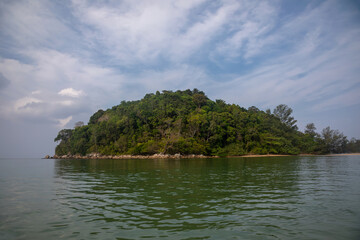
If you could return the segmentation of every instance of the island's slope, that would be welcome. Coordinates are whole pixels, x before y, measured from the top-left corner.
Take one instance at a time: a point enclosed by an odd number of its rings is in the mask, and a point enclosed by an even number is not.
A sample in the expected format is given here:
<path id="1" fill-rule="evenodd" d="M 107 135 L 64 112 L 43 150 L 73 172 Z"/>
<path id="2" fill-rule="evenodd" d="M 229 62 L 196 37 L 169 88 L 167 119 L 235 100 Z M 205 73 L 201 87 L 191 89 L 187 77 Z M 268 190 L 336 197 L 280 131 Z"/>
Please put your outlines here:
<path id="1" fill-rule="evenodd" d="M 237 155 L 250 154 L 293 154 L 313 152 L 317 150 L 316 138 L 310 134 L 304 134 L 298 131 L 294 119 L 279 112 L 271 114 L 269 110 L 265 112 L 253 107 L 246 109 L 233 104 L 227 104 L 222 100 L 211 101 L 202 91 L 195 89 L 175 92 L 170 91 L 156 92 L 156 94 L 147 94 L 143 99 L 136 101 L 126 101 L 105 111 L 100 110 L 91 116 L 88 125 L 75 127 L 75 129 L 62 129 L 54 140 L 60 142 L 56 149 L 56 155 L 98 153 L 106 155 L 120 155 L 124 154 L 141 155 L 149 155 L 158 153 L 169 154 Z M 282 111 L 290 110 L 286 105 L 282 105 Z"/>

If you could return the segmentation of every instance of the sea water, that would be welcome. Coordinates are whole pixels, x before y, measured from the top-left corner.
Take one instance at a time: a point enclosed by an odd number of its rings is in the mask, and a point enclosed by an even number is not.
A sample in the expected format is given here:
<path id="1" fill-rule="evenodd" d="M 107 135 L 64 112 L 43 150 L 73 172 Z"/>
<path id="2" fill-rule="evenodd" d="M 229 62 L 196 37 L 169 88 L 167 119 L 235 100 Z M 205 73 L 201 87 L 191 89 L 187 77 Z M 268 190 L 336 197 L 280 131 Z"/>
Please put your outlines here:
<path id="1" fill-rule="evenodd" d="M 27 159 L 0 159 L 0 239 L 360 239 L 360 156 L 308 156 L 300 157 L 225 158 L 205 159 L 154 159 L 82 160 Z"/>

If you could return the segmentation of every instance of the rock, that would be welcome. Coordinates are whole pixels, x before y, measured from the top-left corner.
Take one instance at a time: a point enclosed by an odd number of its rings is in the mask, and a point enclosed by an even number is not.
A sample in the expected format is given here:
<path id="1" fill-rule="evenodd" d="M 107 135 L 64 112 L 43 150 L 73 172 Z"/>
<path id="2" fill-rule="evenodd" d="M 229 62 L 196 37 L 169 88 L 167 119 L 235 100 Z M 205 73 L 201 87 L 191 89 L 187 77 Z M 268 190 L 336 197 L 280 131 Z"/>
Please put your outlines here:
<path id="1" fill-rule="evenodd" d="M 43 158 L 45 159 L 49 159 L 52 158 L 48 155 L 47 155 Z"/>

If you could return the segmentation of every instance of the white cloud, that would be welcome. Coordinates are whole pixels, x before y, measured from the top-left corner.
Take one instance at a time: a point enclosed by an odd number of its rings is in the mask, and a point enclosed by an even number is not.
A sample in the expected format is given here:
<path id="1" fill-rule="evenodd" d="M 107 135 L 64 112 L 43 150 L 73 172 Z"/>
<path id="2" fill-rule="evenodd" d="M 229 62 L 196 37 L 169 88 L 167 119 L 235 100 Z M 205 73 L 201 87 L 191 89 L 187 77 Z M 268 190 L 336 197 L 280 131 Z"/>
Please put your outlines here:
<path id="1" fill-rule="evenodd" d="M 0 3 L 1 15 L 0 13 L 1 31 L 11 38 L 11 42 L 10 47 L 17 43 L 17 47 L 21 46 L 22 49 L 39 48 L 49 47 L 63 50 L 71 45 L 81 43 L 80 39 L 74 31 L 67 24 L 63 17 L 53 10 L 62 6 L 56 6 L 57 3 L 52 1 L 32 0 L 21 0 L 17 1 L 3 1 Z"/>
<path id="2" fill-rule="evenodd" d="M 14 110 L 17 112 L 30 112 L 34 110 L 34 104 L 42 103 L 43 101 L 39 99 L 31 97 L 26 97 L 18 100 L 14 103 Z"/>
<path id="3" fill-rule="evenodd" d="M 65 88 L 67 89 L 63 89 L 57 93 L 62 96 L 67 96 L 75 98 L 78 98 L 84 95 L 84 92 L 81 90 L 76 90 L 72 88 Z"/>
<path id="4" fill-rule="evenodd" d="M 360 95 L 356 96 L 355 91 L 360 92 L 358 75 L 360 74 L 359 66 L 360 60 L 360 46 L 354 39 L 360 38 L 360 32 L 353 24 L 339 25 L 339 18 L 343 23 L 351 21 L 352 12 L 345 13 L 338 11 L 339 7 L 335 1 L 327 1 L 314 8 L 302 12 L 294 18 L 290 18 L 283 24 L 278 22 L 276 31 L 267 32 L 258 39 L 262 42 L 257 45 L 256 51 L 250 51 L 242 42 L 257 41 L 258 35 L 252 35 L 251 31 L 231 42 L 232 38 L 225 40 L 226 45 L 219 47 L 216 54 L 223 54 L 229 57 L 237 57 L 239 53 L 236 49 L 243 51 L 245 58 L 257 56 L 265 56 L 274 49 L 278 49 L 276 54 L 272 54 L 270 59 L 262 60 L 252 71 L 233 77 L 232 81 L 217 84 L 212 91 L 219 93 L 219 97 L 224 96 L 230 102 L 236 102 L 246 106 L 256 105 L 262 107 L 272 107 L 281 103 L 300 106 L 306 104 L 317 106 L 311 109 L 318 111 L 333 109 L 360 104 Z M 225 61 L 219 65 L 229 63 Z"/>
<path id="5" fill-rule="evenodd" d="M 36 90 L 31 92 L 32 95 L 36 95 L 41 94 L 41 90 Z"/>
<path id="6" fill-rule="evenodd" d="M 34 50 L 22 51 L 22 54 L 30 60 L 26 63 L 19 60 L 0 58 L 0 71 L 10 82 L 0 96 L 0 108 L 2 112 L 2 118 L 18 118 L 29 119 L 41 121 L 54 122 L 53 119 L 62 118 L 71 115 L 75 118 L 80 114 L 85 112 L 90 113 L 97 110 L 110 100 L 104 96 L 114 99 L 118 96 L 121 91 L 120 86 L 123 84 L 122 79 L 123 77 L 112 69 L 98 66 L 87 62 L 71 55 L 52 50 Z M 64 88 L 64 85 L 71 85 L 71 88 Z"/>
<path id="7" fill-rule="evenodd" d="M 60 128 L 64 128 L 72 119 L 72 116 L 67 117 L 62 119 L 57 119 L 58 124 L 56 125 Z"/>
<path id="8" fill-rule="evenodd" d="M 312 105 L 312 110 L 317 111 L 325 111 L 330 109 L 339 108 L 360 104 L 360 87 L 356 87 L 356 88 L 344 92 L 339 94 L 339 95 L 332 97 L 313 106 Z"/>
<path id="9" fill-rule="evenodd" d="M 349 48 L 342 48 L 335 51 L 326 51 L 319 53 L 319 57 L 309 58 L 304 63 L 303 52 L 288 55 L 272 59 L 272 61 L 261 68 L 250 73 L 236 78 L 232 81 L 215 86 L 216 91 L 219 92 L 219 98 L 222 94 L 230 102 L 236 102 L 242 105 L 249 106 L 253 105 L 263 107 L 273 107 L 281 103 L 292 105 L 310 104 L 314 105 L 313 110 L 319 111 L 333 109 L 360 104 L 360 95 L 355 93 L 360 91 L 359 81 L 354 72 L 359 72 L 357 68 L 360 58 L 352 53 L 360 51 L 353 45 L 349 45 Z"/>
<path id="10" fill-rule="evenodd" d="M 65 106 L 71 106 L 75 104 L 75 102 L 70 100 L 66 100 L 62 101 L 59 101 L 58 104 Z"/>
<path id="11" fill-rule="evenodd" d="M 203 0 L 174 2 L 170 1 L 144 1 L 123 1 L 115 3 L 111 5 L 99 5 L 95 3 L 91 3 L 87 1 L 73 1 L 74 14 L 81 20 L 84 25 L 82 29 L 87 41 L 95 48 L 100 47 L 105 53 L 118 61 L 123 65 L 143 64 L 148 65 L 156 64 L 160 60 L 164 58 L 171 61 L 179 62 L 183 61 L 205 47 L 205 45 L 211 42 L 215 36 L 221 36 L 222 32 L 236 16 L 236 12 L 242 5 L 236 1 L 223 1 L 215 2 Z"/>
<path id="12" fill-rule="evenodd" d="M 235 3 L 224 4 L 220 7 L 214 12 L 205 12 L 204 17 L 200 18 L 199 20 L 188 27 L 185 32 L 177 35 L 173 40 L 168 50 L 170 54 L 170 58 L 176 61 L 183 60 L 188 57 L 195 53 L 199 50 L 206 44 L 212 41 L 214 37 L 222 33 L 224 28 L 234 15 L 240 4 L 233 2 Z"/>
<path id="13" fill-rule="evenodd" d="M 211 54 L 216 55 L 218 54 L 228 59 L 236 58 L 240 56 L 244 58 L 250 58 L 260 53 L 264 45 L 268 44 L 271 41 L 264 41 L 268 33 L 274 28 L 279 12 L 277 1 L 270 2 L 266 1 L 260 1 L 244 2 L 243 0 L 241 7 L 238 12 L 231 17 L 231 27 L 229 32 L 225 35 L 225 39 L 217 43 L 215 51 Z"/>
<path id="14" fill-rule="evenodd" d="M 94 111 L 101 107 L 114 105 L 125 99 L 141 98 L 146 92 L 167 89 L 197 88 L 212 91 L 215 96 L 223 99 L 225 94 L 229 101 L 253 105 L 270 105 L 282 102 L 295 103 L 317 101 L 324 101 L 337 91 L 346 90 L 358 82 L 353 73 L 359 59 L 352 53 L 360 51 L 349 39 L 359 38 L 359 31 L 344 28 L 334 32 L 328 24 L 328 13 L 334 6 L 327 2 L 320 5 L 284 22 L 279 22 L 279 4 L 266 1 L 226 1 L 212 2 L 200 0 L 174 3 L 158 1 L 124 1 L 108 5 L 85 1 L 73 1 L 72 8 L 75 17 L 82 23 L 78 25 L 85 43 L 94 48 L 99 47 L 110 60 L 105 60 L 114 66 L 105 67 L 98 64 L 101 60 L 92 59 L 92 52 L 85 57 L 74 52 L 70 53 L 35 47 L 17 51 L 28 60 L 0 59 L 0 72 L 11 81 L 7 91 L 0 98 L 4 104 L 1 108 L 10 100 L 14 102 L 27 96 L 40 100 L 42 110 L 38 112 L 56 114 L 49 107 L 58 106 L 63 117 L 75 114 L 68 112 L 89 105 Z M 199 66 L 190 64 L 187 60 L 203 49 L 210 47 L 209 54 L 224 65 L 240 56 L 248 60 L 265 54 L 273 46 L 279 47 L 283 41 L 287 43 L 299 35 L 301 41 L 295 41 L 287 51 L 273 56 L 272 60 L 265 61 L 245 75 L 232 74 L 232 81 L 225 82 L 217 81 L 207 72 L 206 65 Z M 50 3 L 35 2 L 24 16 L 32 16 L 45 21 L 49 18 L 59 19 L 55 13 L 40 14 L 34 6 L 48 9 Z M 26 25 L 18 12 L 23 7 L 15 4 L 16 17 L 7 21 L 22 25 Z M 134 63 L 139 64 L 135 72 L 120 72 L 115 66 L 127 66 Z M 60 21 L 52 25 L 64 32 L 73 31 Z M 168 66 L 159 69 L 151 68 L 152 64 L 159 64 L 164 60 L 171 61 Z M 219 73 L 216 77 L 230 79 L 228 73 Z M 331 37 L 330 47 L 322 49 L 327 39 Z M 47 38 L 51 35 L 47 30 L 38 36 Z M 32 108 L 39 107 L 40 103 L 33 103 Z M 345 83 L 338 80 L 345 77 Z M 42 28 L 48 29 L 46 23 Z M 71 101 L 64 97 L 72 97 Z"/>

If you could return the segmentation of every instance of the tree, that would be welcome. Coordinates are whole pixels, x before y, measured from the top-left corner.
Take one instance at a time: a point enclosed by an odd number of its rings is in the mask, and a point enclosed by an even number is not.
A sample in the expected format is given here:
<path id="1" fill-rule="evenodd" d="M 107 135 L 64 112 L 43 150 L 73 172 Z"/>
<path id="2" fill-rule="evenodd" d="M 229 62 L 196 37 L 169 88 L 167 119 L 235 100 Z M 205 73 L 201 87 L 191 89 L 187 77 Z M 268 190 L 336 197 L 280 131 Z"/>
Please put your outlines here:
<path id="1" fill-rule="evenodd" d="M 284 104 L 280 104 L 274 109 L 273 114 L 280 119 L 280 121 L 289 127 L 295 130 L 299 129 L 298 128 L 295 124 L 297 121 L 291 115 L 293 111 L 291 108 Z"/>
<path id="2" fill-rule="evenodd" d="M 71 138 L 73 131 L 72 129 L 62 129 L 58 134 L 56 138 L 55 137 L 54 142 L 61 141 L 66 142 Z"/>
<path id="3" fill-rule="evenodd" d="M 187 91 L 165 91 L 154 94 L 147 94 L 143 99 L 135 101 L 123 101 L 118 105 L 106 110 L 99 110 L 91 116 L 88 125 L 84 126 L 82 122 L 77 122 L 74 129 L 62 129 L 54 141 L 60 141 L 55 151 L 57 155 L 78 154 L 83 155 L 94 152 L 107 155 L 126 154 L 147 154 L 162 153 L 177 154 L 237 155 L 251 153 L 264 154 L 271 153 L 288 154 L 337 152 L 344 151 L 345 138 L 338 132 L 328 129 L 323 131 L 323 137 L 315 133 L 316 128 L 313 123 L 308 124 L 304 133 L 297 131 L 296 122 L 292 116 L 292 109 L 283 104 L 278 106 L 273 113 L 269 110 L 265 112 L 253 106 L 247 109 L 234 104 L 228 104 L 222 100 L 211 101 L 204 93 L 196 89 Z M 350 149 L 356 149 L 360 142 L 354 140 Z"/>
<path id="4" fill-rule="evenodd" d="M 205 105 L 207 101 L 207 97 L 204 94 L 196 93 L 193 96 L 193 100 L 197 107 L 200 108 L 204 105 Z"/>
<path id="5" fill-rule="evenodd" d="M 256 113 L 260 111 L 257 107 L 253 106 L 252 106 L 248 108 L 248 111 L 254 113 Z"/>
<path id="6" fill-rule="evenodd" d="M 75 123 L 74 128 L 76 128 L 84 126 L 84 122 L 83 121 L 79 121 Z"/>
<path id="7" fill-rule="evenodd" d="M 347 152 L 354 153 L 360 153 L 360 140 L 358 139 L 353 138 L 347 143 L 345 151 Z"/>
<path id="8" fill-rule="evenodd" d="M 305 128 L 305 134 L 307 134 L 313 137 L 317 135 L 316 131 L 315 133 L 316 128 L 314 123 L 308 123 Z"/>
<path id="9" fill-rule="evenodd" d="M 106 112 L 101 109 L 99 110 L 91 116 L 89 120 L 89 124 L 96 124 L 98 120 L 98 119 Z"/>
<path id="10" fill-rule="evenodd" d="M 333 130 L 328 126 L 322 130 L 322 135 L 321 133 L 323 144 L 323 152 L 326 153 L 339 153 L 344 152 L 347 142 L 347 138 L 341 133 L 337 130 Z"/>
<path id="11" fill-rule="evenodd" d="M 60 156 L 61 155 L 65 155 L 70 152 L 71 144 L 71 138 L 73 134 L 74 130 L 72 129 L 62 129 L 54 140 L 56 142 L 60 141 L 59 145 L 57 145 L 55 150 L 55 154 Z"/>

